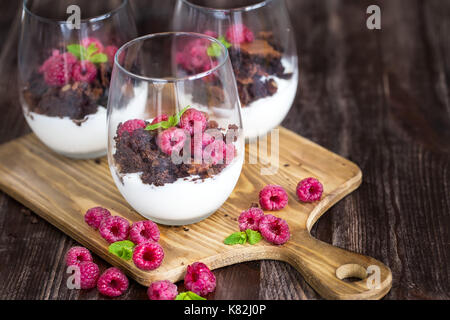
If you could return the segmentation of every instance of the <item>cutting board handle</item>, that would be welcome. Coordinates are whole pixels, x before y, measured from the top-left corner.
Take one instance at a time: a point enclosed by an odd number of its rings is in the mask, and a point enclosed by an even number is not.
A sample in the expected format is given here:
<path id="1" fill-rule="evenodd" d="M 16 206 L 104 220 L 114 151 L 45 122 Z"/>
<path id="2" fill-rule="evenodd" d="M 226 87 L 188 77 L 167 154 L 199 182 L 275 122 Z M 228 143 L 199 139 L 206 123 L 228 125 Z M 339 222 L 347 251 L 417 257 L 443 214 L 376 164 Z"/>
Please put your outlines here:
<path id="1" fill-rule="evenodd" d="M 288 255 L 288 262 L 296 268 L 304 277 L 309 284 L 323 297 L 329 299 L 351 300 L 368 299 L 380 299 L 389 291 L 392 285 L 392 274 L 390 269 L 385 265 L 379 261 L 370 257 L 348 251 L 333 246 L 313 238 L 307 231 L 292 236 L 291 240 L 286 244 L 286 248 Z M 343 280 L 347 278 L 358 278 L 362 280 L 352 282 Z"/>

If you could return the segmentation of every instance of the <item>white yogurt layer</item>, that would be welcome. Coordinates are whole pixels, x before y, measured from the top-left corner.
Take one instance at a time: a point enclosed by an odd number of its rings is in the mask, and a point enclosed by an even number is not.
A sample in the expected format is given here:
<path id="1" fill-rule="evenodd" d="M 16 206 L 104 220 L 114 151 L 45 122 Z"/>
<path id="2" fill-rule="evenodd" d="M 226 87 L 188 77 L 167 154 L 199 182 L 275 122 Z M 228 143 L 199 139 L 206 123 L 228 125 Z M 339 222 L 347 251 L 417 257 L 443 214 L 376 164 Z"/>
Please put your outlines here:
<path id="1" fill-rule="evenodd" d="M 189 180 L 179 179 L 173 183 L 168 183 L 163 186 L 157 186 L 144 184 L 140 177 L 141 173 L 128 174 L 122 175 L 122 182 L 119 178 L 113 167 L 111 167 L 111 172 L 117 186 L 121 193 L 130 205 L 139 213 L 143 216 L 158 223 L 168 225 L 185 225 L 195 223 L 204 219 L 219 209 L 228 198 L 233 190 L 239 178 L 244 160 L 244 152 L 239 152 L 237 157 L 220 173 L 210 178 L 203 180 L 194 180 L 197 176 L 190 177 Z"/>
<path id="2" fill-rule="evenodd" d="M 25 117 L 29 125 L 33 131 L 42 142 L 55 151 L 66 156 L 77 158 L 92 158 L 102 156 L 106 154 L 107 139 L 106 120 L 106 108 L 99 106 L 97 112 L 86 117 L 85 121 L 78 125 L 72 121 L 69 117 L 51 117 L 33 112 L 25 113 Z"/>
<path id="3" fill-rule="evenodd" d="M 107 121 L 107 109 L 99 105 L 97 112 L 89 115 L 78 125 L 68 117 L 52 117 L 32 112 L 24 112 L 27 122 L 33 131 L 41 141 L 56 152 L 69 157 L 79 159 L 85 159 L 101 157 L 106 154 L 108 140 Z M 147 96 L 147 85 L 136 88 L 135 96 L 126 109 L 130 115 L 138 114 L 142 114 L 145 107 Z"/>
<path id="4" fill-rule="evenodd" d="M 242 108 L 243 125 L 245 134 L 245 138 L 251 140 L 264 135 L 277 126 L 283 121 L 290 109 L 295 98 L 298 85 L 298 70 L 285 60 L 282 60 L 283 65 L 287 73 L 293 72 L 292 79 L 283 79 L 271 76 L 267 79 L 274 79 L 277 84 L 278 88 L 277 92 L 272 96 L 271 96 L 257 100 Z"/>

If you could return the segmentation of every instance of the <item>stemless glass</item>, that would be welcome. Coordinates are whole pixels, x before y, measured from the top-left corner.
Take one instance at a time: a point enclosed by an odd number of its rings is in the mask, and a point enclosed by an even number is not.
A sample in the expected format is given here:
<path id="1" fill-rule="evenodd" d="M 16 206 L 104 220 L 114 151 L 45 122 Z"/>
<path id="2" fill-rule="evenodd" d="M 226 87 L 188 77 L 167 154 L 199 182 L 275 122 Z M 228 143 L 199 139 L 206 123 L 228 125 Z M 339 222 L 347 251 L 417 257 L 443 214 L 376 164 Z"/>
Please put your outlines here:
<path id="1" fill-rule="evenodd" d="M 113 178 L 121 194 L 138 213 L 158 223 L 168 225 L 186 225 L 201 221 L 219 209 L 232 192 L 239 178 L 244 159 L 244 138 L 241 121 L 240 106 L 235 80 L 226 48 L 216 39 L 202 34 L 169 32 L 145 36 L 134 40 L 121 47 L 116 56 L 111 85 L 108 108 L 108 159 Z M 214 55 L 208 55 L 208 50 L 214 50 Z"/>
<path id="2" fill-rule="evenodd" d="M 107 143 L 107 132 L 106 111 L 109 88 L 114 56 L 120 46 L 138 35 L 128 0 L 94 2 L 86 0 L 61 0 L 57 1 L 41 0 L 24 0 L 18 62 L 19 72 L 19 86 L 21 102 L 25 118 L 32 130 L 43 143 L 56 152 L 68 157 L 80 159 L 94 158 L 106 155 Z M 80 9 L 80 25 L 76 25 L 76 19 L 71 19 L 67 11 L 70 6 Z"/>
<path id="3" fill-rule="evenodd" d="M 173 26 L 175 31 L 187 31 L 203 33 L 217 38 L 227 46 L 237 82 L 238 90 L 241 103 L 245 134 L 246 138 L 251 139 L 264 135 L 283 121 L 291 107 L 297 92 L 298 80 L 298 60 L 295 43 L 288 13 L 283 0 L 218 0 L 214 1 L 202 0 L 178 0 L 175 10 Z"/>

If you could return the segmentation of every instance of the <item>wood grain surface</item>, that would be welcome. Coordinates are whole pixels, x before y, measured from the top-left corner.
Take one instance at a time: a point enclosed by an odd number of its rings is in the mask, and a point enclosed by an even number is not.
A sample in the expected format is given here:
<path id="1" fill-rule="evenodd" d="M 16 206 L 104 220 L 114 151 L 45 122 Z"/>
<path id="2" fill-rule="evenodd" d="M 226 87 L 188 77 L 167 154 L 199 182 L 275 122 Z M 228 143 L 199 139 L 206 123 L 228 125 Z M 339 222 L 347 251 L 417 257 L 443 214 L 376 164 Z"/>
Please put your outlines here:
<path id="1" fill-rule="evenodd" d="M 358 187 L 362 180 L 362 173 L 355 164 L 281 127 L 279 133 L 279 163 L 283 164 L 279 169 L 270 164 L 271 154 L 259 153 L 257 163 L 250 164 L 249 145 L 246 151 L 246 161 L 237 185 L 227 202 L 213 215 L 202 222 L 187 226 L 173 227 L 160 226 L 161 236 L 160 243 L 166 252 L 163 264 L 156 270 L 147 273 L 137 268 L 132 261 L 125 261 L 108 252 L 108 243 L 84 222 L 84 214 L 90 207 L 99 206 L 107 208 L 115 215 L 124 217 L 131 223 L 143 220 L 128 204 L 120 194 L 112 179 L 106 159 L 80 161 L 67 159 L 52 152 L 33 135 L 28 135 L 0 146 L 0 189 L 31 209 L 43 218 L 113 265 L 117 266 L 145 287 L 158 280 L 182 281 L 188 265 L 198 261 L 204 262 L 212 269 L 248 261 L 266 259 L 286 261 L 295 267 L 321 296 L 331 299 L 378 299 L 384 296 L 392 286 L 392 274 L 388 267 L 375 259 L 343 250 L 317 240 L 310 235 L 310 231 L 315 222 L 333 205 Z M 228 246 L 222 243 L 227 236 L 238 231 L 238 215 L 258 200 L 258 191 L 268 184 L 282 185 L 287 191 L 290 199 L 287 207 L 273 214 L 286 220 L 290 226 L 291 238 L 285 245 L 275 246 L 263 241 L 256 245 L 244 245 Z M 308 177 L 314 177 L 320 180 L 325 187 L 321 201 L 311 204 L 302 204 L 296 198 L 295 190 L 297 182 Z M 366 279 L 369 266 L 377 266 L 380 271 L 380 288 L 368 288 Z M 358 276 L 360 281 L 351 283 L 343 279 Z M 263 172 L 269 165 L 273 170 L 268 174 Z M 273 146 L 268 138 L 268 145 Z"/>
<path id="2" fill-rule="evenodd" d="M 320 0 L 286 0 L 295 30 L 300 62 L 300 85 L 296 102 L 282 125 L 357 163 L 364 173 L 364 180 L 360 188 L 334 206 L 312 229 L 312 235 L 323 241 L 345 249 L 371 256 L 386 263 L 393 272 L 393 287 L 384 299 L 450 299 L 449 223 L 450 219 L 450 41 L 448 34 L 450 19 L 450 2 L 439 0 Z M 66 289 L 63 257 L 74 241 L 6 195 L 0 193 L 0 299 L 104 299 L 95 291 L 76 291 Z M 287 263 L 272 261 L 242 263 L 214 271 L 220 285 L 210 299 L 320 299 L 319 295 L 306 283 L 302 275 Z M 0 1 L 0 37 L 2 45 L 0 57 L 0 142 L 7 142 L 29 132 L 18 103 L 16 76 L 20 0 Z M 141 34 L 169 30 L 174 1 L 132 0 Z M 382 30 L 370 31 L 365 26 L 366 8 L 372 4 L 379 4 L 382 12 Z M 121 299 L 146 299 L 145 288 L 133 281 L 129 290 Z M 103 269 L 110 265 L 98 257 L 94 257 Z"/>

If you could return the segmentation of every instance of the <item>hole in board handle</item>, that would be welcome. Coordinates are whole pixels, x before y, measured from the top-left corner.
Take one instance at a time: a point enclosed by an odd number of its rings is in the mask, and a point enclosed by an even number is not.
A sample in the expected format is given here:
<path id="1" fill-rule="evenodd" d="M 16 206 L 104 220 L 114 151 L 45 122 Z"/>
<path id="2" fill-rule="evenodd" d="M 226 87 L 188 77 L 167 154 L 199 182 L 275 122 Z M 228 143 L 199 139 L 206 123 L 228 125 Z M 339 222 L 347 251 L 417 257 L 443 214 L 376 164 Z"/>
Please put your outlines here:
<path id="1" fill-rule="evenodd" d="M 355 282 L 363 280 L 367 278 L 367 270 L 362 266 L 358 264 L 345 264 L 336 269 L 336 277 L 341 280 L 348 282 Z"/>

